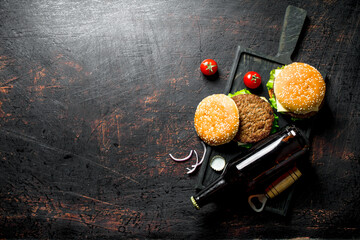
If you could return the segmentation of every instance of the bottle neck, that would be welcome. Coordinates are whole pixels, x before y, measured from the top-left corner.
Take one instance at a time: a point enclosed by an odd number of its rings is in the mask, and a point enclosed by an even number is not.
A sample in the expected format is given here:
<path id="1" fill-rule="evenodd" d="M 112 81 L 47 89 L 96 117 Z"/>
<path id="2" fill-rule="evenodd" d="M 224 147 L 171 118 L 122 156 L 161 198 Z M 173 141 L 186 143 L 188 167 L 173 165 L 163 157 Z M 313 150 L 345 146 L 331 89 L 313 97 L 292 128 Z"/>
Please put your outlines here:
<path id="1" fill-rule="evenodd" d="M 191 200 L 195 208 L 199 209 L 203 206 L 210 202 L 217 196 L 219 192 L 223 192 L 222 191 L 228 184 L 225 180 L 224 178 L 220 177 L 212 183 L 207 187 L 195 195 L 191 197 Z"/>

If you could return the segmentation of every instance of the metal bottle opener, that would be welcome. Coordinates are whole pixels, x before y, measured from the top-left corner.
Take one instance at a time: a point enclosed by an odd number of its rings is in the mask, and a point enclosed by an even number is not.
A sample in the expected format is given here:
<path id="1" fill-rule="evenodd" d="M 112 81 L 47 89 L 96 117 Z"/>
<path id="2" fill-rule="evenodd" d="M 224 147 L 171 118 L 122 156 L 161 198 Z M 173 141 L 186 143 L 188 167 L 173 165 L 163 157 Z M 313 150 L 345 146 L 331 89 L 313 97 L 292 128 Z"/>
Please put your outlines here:
<path id="1" fill-rule="evenodd" d="M 285 190 L 298 180 L 301 177 L 302 173 L 295 167 L 287 172 L 270 185 L 267 187 L 264 194 L 257 194 L 249 196 L 248 201 L 248 202 L 250 206 L 254 211 L 259 212 L 263 211 L 264 208 L 268 199 L 271 199 L 275 197 Z M 255 206 L 254 200 L 256 200 L 261 204 L 259 208 L 256 204 Z"/>

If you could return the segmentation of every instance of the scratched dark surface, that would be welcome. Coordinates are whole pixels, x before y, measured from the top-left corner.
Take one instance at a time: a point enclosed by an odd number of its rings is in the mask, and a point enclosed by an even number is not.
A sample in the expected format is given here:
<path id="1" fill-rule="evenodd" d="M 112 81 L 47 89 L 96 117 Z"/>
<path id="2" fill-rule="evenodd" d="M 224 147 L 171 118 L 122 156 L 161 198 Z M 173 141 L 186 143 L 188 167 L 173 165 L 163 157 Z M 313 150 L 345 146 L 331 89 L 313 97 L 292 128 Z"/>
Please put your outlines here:
<path id="1" fill-rule="evenodd" d="M 0 239 L 74 239 L 92 238 L 101 239 L 128 238 L 187 239 L 272 238 L 360 238 L 360 151 L 359 146 L 360 80 L 360 2 L 356 0 L 272 1 L 253 0 L 241 1 L 82 1 L 1 0 L 0 5 Z M 327 73 L 327 88 L 326 103 L 320 114 L 320 121 L 315 125 L 309 159 L 311 170 L 299 183 L 288 215 L 283 217 L 269 213 L 255 213 L 246 206 L 233 207 L 209 205 L 198 211 L 194 209 L 189 199 L 193 193 L 198 174 L 188 176 L 185 169 L 191 162 L 175 163 L 167 155 L 185 156 L 191 148 L 202 154 L 202 148 L 193 128 L 193 117 L 198 101 L 211 94 L 223 92 L 232 64 L 237 45 L 270 55 L 276 55 L 285 8 L 290 4 L 306 9 L 308 17 L 292 60 L 308 63 Z M 199 71 L 199 63 L 206 58 L 213 58 L 219 63 L 219 73 L 214 79 L 207 79 Z"/>

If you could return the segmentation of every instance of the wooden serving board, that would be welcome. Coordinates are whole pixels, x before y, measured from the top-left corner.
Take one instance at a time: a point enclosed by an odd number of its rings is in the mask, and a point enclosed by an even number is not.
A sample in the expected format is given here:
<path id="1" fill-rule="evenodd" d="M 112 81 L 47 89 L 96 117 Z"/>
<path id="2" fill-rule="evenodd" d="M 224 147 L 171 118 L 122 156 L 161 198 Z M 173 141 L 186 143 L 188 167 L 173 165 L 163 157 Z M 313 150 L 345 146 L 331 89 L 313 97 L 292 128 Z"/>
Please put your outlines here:
<path id="1" fill-rule="evenodd" d="M 262 85 L 256 90 L 247 89 L 254 94 L 265 97 L 269 99 L 268 91 L 266 85 L 269 79 L 271 70 L 291 63 L 291 56 L 295 48 L 306 17 L 306 11 L 302 9 L 289 5 L 286 10 L 279 45 L 278 53 L 274 56 L 270 56 L 255 52 L 238 45 L 236 52 L 235 58 L 225 90 L 223 94 L 233 93 L 239 90 L 246 88 L 243 82 L 243 76 L 249 71 L 254 71 L 259 73 L 262 78 Z M 196 186 L 197 191 L 201 190 L 217 178 L 221 173 L 215 171 L 210 168 L 209 163 L 213 156 L 219 155 L 223 157 L 227 160 L 241 151 L 247 151 L 242 147 L 238 146 L 236 142 L 231 142 L 221 146 L 212 147 L 208 146 L 203 164 L 200 170 L 198 180 Z M 282 215 L 286 215 L 292 194 L 291 188 L 278 197 L 268 202 L 264 210 L 273 212 Z M 278 115 L 280 128 L 289 124 L 293 124 L 303 130 L 306 136 L 310 137 L 312 119 L 303 121 L 292 121 L 291 118 L 273 110 Z"/>

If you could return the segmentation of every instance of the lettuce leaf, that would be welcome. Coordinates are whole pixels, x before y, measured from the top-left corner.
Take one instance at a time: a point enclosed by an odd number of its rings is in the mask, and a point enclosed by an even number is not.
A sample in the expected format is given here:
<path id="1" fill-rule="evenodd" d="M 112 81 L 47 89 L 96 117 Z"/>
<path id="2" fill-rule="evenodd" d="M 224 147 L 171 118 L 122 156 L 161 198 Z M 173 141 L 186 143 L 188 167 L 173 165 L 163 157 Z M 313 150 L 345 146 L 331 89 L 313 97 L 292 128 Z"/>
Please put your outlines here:
<path id="1" fill-rule="evenodd" d="M 270 134 L 271 132 L 271 134 L 277 132 L 279 128 L 279 124 L 278 122 L 279 118 L 274 112 L 273 116 L 274 114 L 274 119 L 272 127 Z"/>
<path id="2" fill-rule="evenodd" d="M 266 86 L 268 90 L 273 89 L 273 87 L 275 76 L 275 69 L 272 69 L 270 72 L 270 76 L 269 80 L 266 85 Z"/>
<path id="3" fill-rule="evenodd" d="M 305 120 L 301 118 L 291 117 L 291 120 L 294 121 L 300 121 Z"/>
<path id="4" fill-rule="evenodd" d="M 268 99 L 270 100 L 269 101 L 272 108 L 277 109 L 276 99 L 273 97 Z"/>
<path id="5" fill-rule="evenodd" d="M 252 147 L 254 145 L 250 143 L 242 143 L 238 142 L 238 146 L 243 147 L 248 149 Z"/>
<path id="6" fill-rule="evenodd" d="M 286 65 L 279 67 L 275 69 L 271 70 L 270 75 L 269 81 L 267 82 L 266 86 L 268 90 L 273 89 L 273 87 L 275 76 L 275 70 L 279 69 L 283 69 Z"/>
<path id="7" fill-rule="evenodd" d="M 251 92 L 250 91 L 246 89 L 242 89 L 242 90 L 236 92 L 232 94 L 232 93 L 227 94 L 229 95 L 227 96 L 232 97 L 242 94 L 251 94 Z"/>
<path id="8" fill-rule="evenodd" d="M 283 69 L 286 65 L 279 67 L 275 69 L 271 70 L 269 80 L 266 85 L 266 86 L 268 90 L 272 90 L 273 88 L 275 77 L 275 70 L 279 69 Z M 269 98 L 270 103 L 272 107 L 272 108 L 277 109 L 276 99 L 273 97 L 271 98 Z"/>

